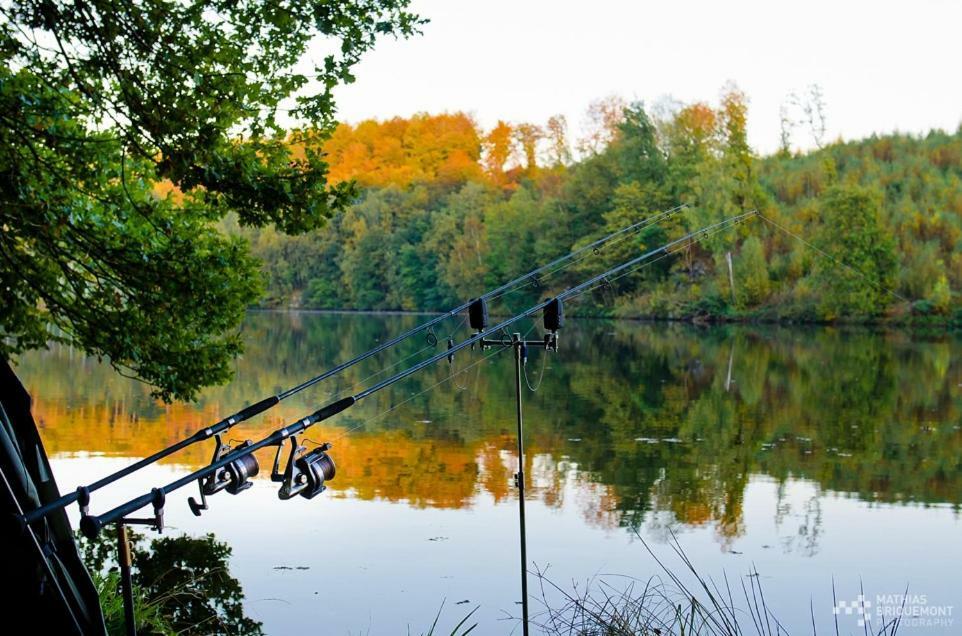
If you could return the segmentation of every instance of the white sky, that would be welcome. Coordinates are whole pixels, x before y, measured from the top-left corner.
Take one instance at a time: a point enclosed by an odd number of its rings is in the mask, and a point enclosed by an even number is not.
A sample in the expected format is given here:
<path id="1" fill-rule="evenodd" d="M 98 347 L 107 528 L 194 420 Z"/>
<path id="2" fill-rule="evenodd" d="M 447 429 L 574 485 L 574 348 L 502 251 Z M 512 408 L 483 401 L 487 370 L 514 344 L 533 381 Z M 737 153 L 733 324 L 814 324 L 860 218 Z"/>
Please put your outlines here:
<path id="1" fill-rule="evenodd" d="M 412 9 L 431 20 L 420 37 L 398 41 L 384 40 L 356 67 L 357 83 L 338 90 L 339 118 L 344 121 L 460 110 L 472 113 L 486 129 L 498 120 L 543 122 L 556 112 L 566 115 L 573 141 L 589 102 L 613 93 L 651 103 L 667 95 L 683 101 L 715 101 L 724 82 L 733 79 L 750 98 L 749 139 L 758 152 L 769 153 L 778 147 L 780 105 L 791 91 L 802 91 L 813 82 L 821 85 L 827 105 L 828 138 L 854 139 L 881 131 L 923 132 L 935 127 L 953 131 L 962 123 L 962 1 L 956 0 L 812 0 L 788 3 L 775 0 L 693 0 L 670 2 L 595 0 L 414 0 Z M 796 147 L 812 144 L 800 132 L 794 140 Z"/>

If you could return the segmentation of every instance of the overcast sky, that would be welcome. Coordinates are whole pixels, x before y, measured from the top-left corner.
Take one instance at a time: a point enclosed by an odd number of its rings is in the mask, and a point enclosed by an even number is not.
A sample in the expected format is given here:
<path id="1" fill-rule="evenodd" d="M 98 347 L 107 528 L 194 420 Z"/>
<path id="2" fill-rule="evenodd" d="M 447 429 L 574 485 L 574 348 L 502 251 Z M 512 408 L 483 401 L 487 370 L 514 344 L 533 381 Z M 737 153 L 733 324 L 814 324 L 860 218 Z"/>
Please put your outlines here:
<path id="1" fill-rule="evenodd" d="M 953 131 L 962 123 L 962 0 L 863 1 L 815 0 L 788 3 L 769 0 L 715 0 L 644 2 L 605 0 L 413 0 L 412 9 L 431 20 L 422 35 L 409 40 L 383 41 L 356 67 L 357 83 L 338 90 L 339 118 L 343 121 L 459 110 L 472 113 L 486 129 L 500 119 L 541 123 L 555 113 L 565 114 L 575 138 L 589 101 L 612 94 L 651 103 L 667 95 L 683 101 L 715 101 L 724 82 L 733 79 L 750 98 L 749 141 L 763 154 L 778 148 L 780 105 L 789 93 L 818 82 L 826 96 L 828 137 L 850 139 L 887 131 L 921 132 L 937 127 Z M 794 145 L 809 146 L 811 140 L 799 132 Z"/>

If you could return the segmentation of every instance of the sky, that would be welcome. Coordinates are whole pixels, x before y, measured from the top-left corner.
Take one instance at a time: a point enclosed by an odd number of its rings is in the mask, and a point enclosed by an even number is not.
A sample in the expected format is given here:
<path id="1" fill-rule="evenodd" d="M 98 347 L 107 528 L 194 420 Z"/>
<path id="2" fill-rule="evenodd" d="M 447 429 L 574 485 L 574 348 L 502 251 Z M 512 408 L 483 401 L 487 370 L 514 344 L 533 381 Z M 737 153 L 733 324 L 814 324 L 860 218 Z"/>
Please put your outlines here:
<path id="1" fill-rule="evenodd" d="M 470 112 L 485 129 L 499 121 L 544 123 L 553 114 L 565 114 L 573 140 L 577 138 L 589 102 L 613 94 L 650 105 L 668 96 L 683 102 L 704 101 L 715 103 L 724 84 L 732 80 L 750 97 L 749 141 L 760 154 L 771 153 L 779 146 L 780 108 L 791 92 L 804 93 L 811 84 L 819 84 L 824 95 L 828 139 L 851 139 L 893 131 L 922 133 L 936 127 L 954 132 L 962 121 L 962 2 L 955 0 L 870 1 L 856 0 L 810 0 L 802 3 L 766 0 L 691 0 L 668 2 L 588 0 L 413 0 L 411 9 L 430 20 L 420 36 L 407 40 L 383 40 L 356 67 L 357 82 L 336 92 L 340 121 L 456 111 Z M 796 128 L 793 147 L 812 147 L 811 134 Z"/>

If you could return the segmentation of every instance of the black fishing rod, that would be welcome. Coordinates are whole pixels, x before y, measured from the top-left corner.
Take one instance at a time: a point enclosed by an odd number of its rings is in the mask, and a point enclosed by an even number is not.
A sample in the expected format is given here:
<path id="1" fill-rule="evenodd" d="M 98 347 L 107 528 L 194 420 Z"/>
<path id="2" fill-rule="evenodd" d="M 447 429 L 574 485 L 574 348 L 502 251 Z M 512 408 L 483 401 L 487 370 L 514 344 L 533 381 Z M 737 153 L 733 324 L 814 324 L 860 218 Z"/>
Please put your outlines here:
<path id="1" fill-rule="evenodd" d="M 553 347 L 557 348 L 557 331 L 563 322 L 563 302 L 613 278 L 628 274 L 636 266 L 653 257 L 670 255 L 674 248 L 732 227 L 757 214 L 753 211 L 728 218 L 688 234 L 625 262 L 572 287 L 505 320 L 486 331 L 482 330 L 458 344 L 449 343 L 449 348 L 355 394 L 337 400 L 256 442 L 248 441 L 237 449 L 213 460 L 208 466 L 135 498 L 101 515 L 84 515 L 81 520 L 81 531 L 89 538 L 94 538 L 105 525 L 117 521 L 124 522 L 124 517 L 150 504 L 154 507 L 156 526 L 162 526 L 162 513 L 166 495 L 196 481 L 215 480 L 230 491 L 240 492 L 250 486 L 248 479 L 257 473 L 258 467 L 252 453 L 266 447 L 278 446 L 271 478 L 283 484 L 279 493 L 280 498 L 288 499 L 299 494 L 310 500 L 325 489 L 324 481 L 333 478 L 335 470 L 333 462 L 326 452 L 331 446 L 327 442 L 307 453 L 298 445 L 296 437 L 313 425 L 337 415 L 362 400 L 434 364 L 450 358 L 459 351 L 483 342 L 490 333 L 506 332 L 506 328 L 544 309 L 546 330 L 553 333 L 545 335 L 546 343 L 553 339 Z M 279 472 L 279 461 L 283 444 L 286 439 L 291 439 L 291 451 L 285 472 Z M 470 312 L 479 307 L 479 302 L 466 305 Z"/>
<path id="2" fill-rule="evenodd" d="M 77 501 L 84 515 L 92 493 L 193 444 L 215 437 L 218 443 L 214 455 L 216 459 L 230 452 L 230 447 L 221 443 L 219 436 L 236 425 L 268 410 L 282 401 L 346 370 L 398 344 L 407 339 L 467 310 L 480 299 L 484 301 L 491 300 L 528 281 L 539 280 L 539 276 L 546 273 L 550 275 L 556 272 L 555 268 L 590 251 L 594 253 L 603 245 L 668 218 L 688 206 L 683 204 L 661 212 L 609 234 L 510 281 L 486 293 L 478 299 L 474 299 L 439 315 L 361 354 L 287 390 L 250 405 L 210 426 L 197 431 L 192 435 L 86 486 L 82 486 L 58 499 L 30 511 L 21 517 L 22 522 L 29 524 L 43 518 L 51 512 L 65 507 Z M 202 503 L 191 505 L 196 515 L 205 508 L 202 491 Z"/>

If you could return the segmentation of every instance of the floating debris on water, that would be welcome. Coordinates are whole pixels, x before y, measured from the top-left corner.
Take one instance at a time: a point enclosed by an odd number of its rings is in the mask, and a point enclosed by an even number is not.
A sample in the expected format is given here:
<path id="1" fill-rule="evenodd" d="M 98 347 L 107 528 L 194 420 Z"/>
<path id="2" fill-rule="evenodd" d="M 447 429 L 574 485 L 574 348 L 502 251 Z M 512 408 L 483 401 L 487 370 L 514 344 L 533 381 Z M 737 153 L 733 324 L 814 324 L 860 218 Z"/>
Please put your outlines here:
<path id="1" fill-rule="evenodd" d="M 568 440 L 566 441 L 573 442 L 578 442 L 582 441 L 582 438 L 568 438 Z"/>
<path id="2" fill-rule="evenodd" d="M 301 571 L 310 569 L 310 566 L 274 566 L 272 570 L 301 570 Z"/>
<path id="3" fill-rule="evenodd" d="M 659 443 L 659 440 L 654 438 L 644 437 L 643 437 L 634 438 L 636 442 L 644 442 L 650 444 L 655 444 Z"/>
<path id="4" fill-rule="evenodd" d="M 465 600 L 459 601 L 454 604 L 458 605 L 466 604 L 470 603 L 470 600 L 466 599 Z"/>
<path id="5" fill-rule="evenodd" d="M 428 538 L 428 541 L 445 541 L 449 539 L 449 537 L 443 536 L 436 536 L 438 537 L 434 537 Z"/>
<path id="6" fill-rule="evenodd" d="M 662 438 L 661 440 L 662 442 L 671 443 L 682 443 L 682 440 L 678 438 L 673 437 L 671 438 Z"/>

